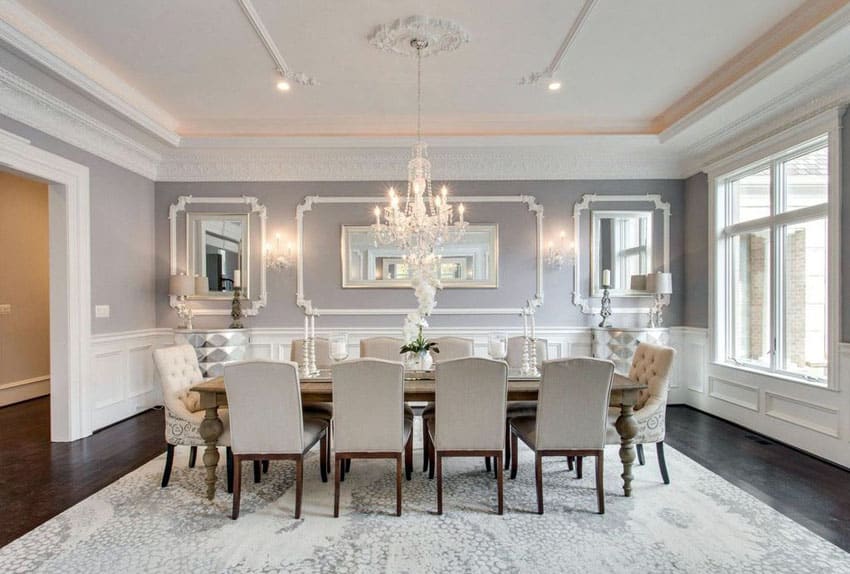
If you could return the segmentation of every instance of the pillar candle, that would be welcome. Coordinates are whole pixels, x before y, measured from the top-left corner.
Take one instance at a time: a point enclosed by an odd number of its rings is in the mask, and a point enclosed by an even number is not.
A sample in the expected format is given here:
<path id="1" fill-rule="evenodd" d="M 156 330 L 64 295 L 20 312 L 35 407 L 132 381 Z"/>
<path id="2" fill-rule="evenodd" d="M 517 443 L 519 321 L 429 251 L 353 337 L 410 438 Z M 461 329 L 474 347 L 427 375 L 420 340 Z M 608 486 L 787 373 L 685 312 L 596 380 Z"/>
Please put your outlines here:
<path id="1" fill-rule="evenodd" d="M 309 336 L 309 320 L 307 315 L 305 315 L 304 320 L 304 339 L 306 340 Z"/>
<path id="2" fill-rule="evenodd" d="M 311 333 L 310 337 L 315 338 L 315 315 L 311 315 L 310 318 L 310 322 L 311 326 L 310 329 Z"/>
<path id="3" fill-rule="evenodd" d="M 611 273 L 609 269 L 605 269 L 603 270 L 602 279 L 602 286 L 605 287 L 610 287 L 611 285 Z"/>
<path id="4" fill-rule="evenodd" d="M 234 288 L 238 288 L 237 287 L 241 288 L 241 270 L 237 269 L 233 271 L 233 284 Z"/>

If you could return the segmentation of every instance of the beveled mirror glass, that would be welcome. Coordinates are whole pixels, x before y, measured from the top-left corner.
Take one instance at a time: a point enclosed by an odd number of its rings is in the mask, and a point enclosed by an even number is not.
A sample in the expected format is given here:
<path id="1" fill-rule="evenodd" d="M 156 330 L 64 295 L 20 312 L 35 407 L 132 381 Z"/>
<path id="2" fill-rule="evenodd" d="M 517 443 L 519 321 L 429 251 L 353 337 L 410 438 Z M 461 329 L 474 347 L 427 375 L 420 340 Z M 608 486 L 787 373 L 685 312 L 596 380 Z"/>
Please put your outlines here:
<path id="1" fill-rule="evenodd" d="M 645 275 L 654 269 L 652 259 L 653 247 L 652 242 L 653 232 L 652 227 L 653 211 L 630 210 L 626 211 L 591 210 L 591 264 L 590 275 L 592 296 L 602 296 L 603 275 L 608 269 L 610 277 L 610 295 L 646 294 L 644 292 L 631 289 L 631 276 L 636 275 Z"/>
<path id="2" fill-rule="evenodd" d="M 250 276 L 248 265 L 250 246 L 250 220 L 248 214 L 227 214 L 196 212 L 189 212 L 186 217 L 187 259 L 187 270 L 190 275 L 206 278 L 208 293 L 196 293 L 194 298 L 232 298 L 236 271 L 240 271 L 240 280 L 243 297 L 250 297 Z"/>
<path id="3" fill-rule="evenodd" d="M 409 268 L 400 249 L 391 245 L 376 245 L 369 226 L 353 226 L 343 225 L 341 247 L 342 271 L 342 287 L 347 288 L 394 288 L 410 286 Z M 498 225 L 470 225 L 460 240 L 443 246 L 441 250 L 440 274 L 444 288 L 498 288 Z"/>

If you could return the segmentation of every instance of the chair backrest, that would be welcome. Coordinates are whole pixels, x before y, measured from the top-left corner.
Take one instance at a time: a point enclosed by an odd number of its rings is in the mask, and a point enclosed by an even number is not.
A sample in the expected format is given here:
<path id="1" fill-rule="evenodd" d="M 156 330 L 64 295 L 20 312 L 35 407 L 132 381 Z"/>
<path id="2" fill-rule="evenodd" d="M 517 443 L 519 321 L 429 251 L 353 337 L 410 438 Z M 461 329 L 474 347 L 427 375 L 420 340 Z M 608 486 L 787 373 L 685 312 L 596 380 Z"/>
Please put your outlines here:
<path id="1" fill-rule="evenodd" d="M 373 358 L 396 362 L 402 359 L 400 352 L 401 347 L 405 344 L 403 340 L 399 338 L 387 337 L 373 337 L 360 340 L 360 358 Z"/>
<path id="2" fill-rule="evenodd" d="M 474 356 L 474 342 L 472 339 L 459 337 L 442 337 L 433 339 L 439 349 L 439 353 L 431 353 L 435 363 L 444 361 L 470 357 Z"/>
<path id="3" fill-rule="evenodd" d="M 613 382 L 614 363 L 606 360 L 587 358 L 575 358 L 544 361 L 539 393 L 536 429 L 536 446 L 538 450 L 553 449 L 602 449 L 605 444 L 609 398 Z"/>
<path id="4" fill-rule="evenodd" d="M 504 448 L 508 366 L 505 362 L 478 357 L 470 357 L 441 362 L 436 365 L 435 398 L 435 445 L 438 450 L 496 450 Z"/>
<path id="5" fill-rule="evenodd" d="M 317 368 L 322 369 L 328 369 L 332 367 L 333 363 L 330 357 L 329 339 L 316 337 L 315 342 L 315 351 L 316 355 L 315 360 Z M 300 365 L 305 357 L 303 356 L 305 339 L 296 339 L 291 342 L 290 361 Z"/>
<path id="6" fill-rule="evenodd" d="M 518 336 L 508 338 L 506 360 L 509 367 L 517 369 L 522 367 L 522 355 L 526 337 Z M 542 367 L 543 362 L 548 359 L 548 345 L 547 340 L 538 338 L 536 341 L 537 359 L 537 364 L 538 368 Z"/>
<path id="7" fill-rule="evenodd" d="M 634 353 L 628 377 L 648 386 L 648 388 L 640 391 L 639 399 L 636 405 L 636 410 L 642 408 L 650 398 L 665 403 L 667 399 L 669 376 L 676 350 L 672 348 L 644 343 L 640 343 Z"/>
<path id="8" fill-rule="evenodd" d="M 368 358 L 354 360 L 334 365 L 332 369 L 334 428 L 334 447 L 337 452 L 402 452 L 403 446 L 404 368 L 401 363 Z"/>
<path id="9" fill-rule="evenodd" d="M 303 421 L 300 388 L 296 364 L 288 362 L 256 361 L 248 361 L 224 365 L 224 380 L 228 400 L 231 436 L 231 448 L 235 454 L 300 454 L 303 450 Z"/>
<path id="10" fill-rule="evenodd" d="M 191 386 L 204 380 L 199 365 L 195 349 L 191 345 L 186 344 L 160 348 L 154 351 L 154 360 L 161 382 L 165 406 L 175 412 L 181 412 L 186 409 L 181 400 Z"/>

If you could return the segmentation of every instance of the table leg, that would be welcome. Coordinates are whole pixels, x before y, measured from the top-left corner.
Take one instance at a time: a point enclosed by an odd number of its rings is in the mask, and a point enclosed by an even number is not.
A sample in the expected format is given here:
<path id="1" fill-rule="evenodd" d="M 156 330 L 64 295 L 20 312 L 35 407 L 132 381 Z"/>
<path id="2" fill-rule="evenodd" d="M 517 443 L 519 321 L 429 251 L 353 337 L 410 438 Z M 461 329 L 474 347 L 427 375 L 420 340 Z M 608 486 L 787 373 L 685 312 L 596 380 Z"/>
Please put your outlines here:
<path id="1" fill-rule="evenodd" d="M 223 431 L 223 423 L 219 417 L 217 406 L 205 408 L 205 417 L 201 423 L 199 429 L 199 433 L 204 440 L 206 445 L 205 451 L 203 455 L 203 461 L 206 471 L 207 498 L 211 500 L 215 497 L 216 474 L 216 470 L 220 457 L 217 447 L 217 442 Z"/>
<path id="2" fill-rule="evenodd" d="M 631 497 L 632 467 L 636 457 L 633 440 L 638 431 L 638 426 L 634 418 L 632 405 L 620 404 L 620 414 L 615 424 L 616 429 L 621 438 L 621 443 L 619 454 L 623 467 L 623 472 L 621 476 L 623 480 L 623 490 L 626 497 Z"/>

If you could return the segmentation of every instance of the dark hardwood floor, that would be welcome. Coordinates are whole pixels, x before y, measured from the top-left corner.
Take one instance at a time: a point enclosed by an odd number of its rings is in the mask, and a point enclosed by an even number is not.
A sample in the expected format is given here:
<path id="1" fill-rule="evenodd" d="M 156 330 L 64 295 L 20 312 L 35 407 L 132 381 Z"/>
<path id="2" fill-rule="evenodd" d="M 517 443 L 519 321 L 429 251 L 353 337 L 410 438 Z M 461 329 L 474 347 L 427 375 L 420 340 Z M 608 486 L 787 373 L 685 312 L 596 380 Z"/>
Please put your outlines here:
<path id="1" fill-rule="evenodd" d="M 162 411 L 148 411 L 73 443 L 49 443 L 49 399 L 43 398 L 0 409 L 0 535 L 0 546 L 4 545 L 85 498 L 163 452 L 165 448 Z M 747 492 L 845 550 L 850 552 L 850 472 L 842 469 L 729 423 L 684 406 L 671 406 L 667 411 L 667 443 Z M 670 470 L 673 483 L 676 479 L 674 466 Z"/>
<path id="2" fill-rule="evenodd" d="M 0 509 L 0 548 L 6 544 L 77 503 L 165 451 L 163 412 L 159 410 L 146 411 L 134 417 L 102 430 L 87 438 L 70 443 L 51 443 L 49 439 L 49 399 L 45 397 L 6 407 L 0 408 Z"/>

